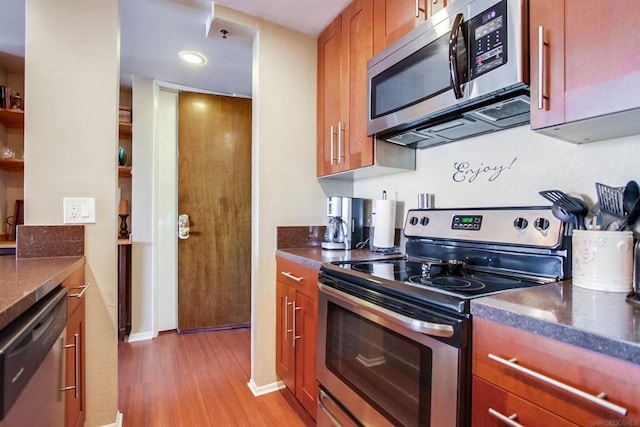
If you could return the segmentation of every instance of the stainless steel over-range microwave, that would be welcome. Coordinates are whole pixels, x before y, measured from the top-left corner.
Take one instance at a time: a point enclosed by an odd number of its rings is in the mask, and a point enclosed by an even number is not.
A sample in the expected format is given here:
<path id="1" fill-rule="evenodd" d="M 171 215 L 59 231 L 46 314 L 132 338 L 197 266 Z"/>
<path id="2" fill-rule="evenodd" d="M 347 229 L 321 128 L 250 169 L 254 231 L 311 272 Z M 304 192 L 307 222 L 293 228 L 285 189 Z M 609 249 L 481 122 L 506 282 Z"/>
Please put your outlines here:
<path id="1" fill-rule="evenodd" d="M 422 148 L 514 126 L 529 122 L 528 0 L 457 0 L 371 59 L 368 63 L 368 108 L 367 133 L 394 143 Z"/>

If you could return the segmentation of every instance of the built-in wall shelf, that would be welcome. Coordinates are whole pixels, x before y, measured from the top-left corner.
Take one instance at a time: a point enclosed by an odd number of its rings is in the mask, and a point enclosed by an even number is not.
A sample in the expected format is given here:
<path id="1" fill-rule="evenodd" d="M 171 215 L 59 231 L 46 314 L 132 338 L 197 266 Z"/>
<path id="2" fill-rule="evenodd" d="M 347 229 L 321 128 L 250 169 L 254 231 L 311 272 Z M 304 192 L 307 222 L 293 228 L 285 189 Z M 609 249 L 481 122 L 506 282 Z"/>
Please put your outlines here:
<path id="1" fill-rule="evenodd" d="M 0 170 L 12 171 L 16 172 L 22 172 L 24 169 L 24 160 L 22 159 L 0 159 Z"/>
<path id="2" fill-rule="evenodd" d="M 118 169 L 118 174 L 119 178 L 131 178 L 132 174 L 132 168 L 129 166 L 119 166 Z"/>
<path id="3" fill-rule="evenodd" d="M 122 139 L 131 140 L 132 138 L 132 123 L 128 122 L 119 122 L 119 138 Z"/>
<path id="4" fill-rule="evenodd" d="M 24 111 L 15 109 L 0 109 L 0 124 L 10 128 L 15 128 L 22 129 L 24 126 Z"/>

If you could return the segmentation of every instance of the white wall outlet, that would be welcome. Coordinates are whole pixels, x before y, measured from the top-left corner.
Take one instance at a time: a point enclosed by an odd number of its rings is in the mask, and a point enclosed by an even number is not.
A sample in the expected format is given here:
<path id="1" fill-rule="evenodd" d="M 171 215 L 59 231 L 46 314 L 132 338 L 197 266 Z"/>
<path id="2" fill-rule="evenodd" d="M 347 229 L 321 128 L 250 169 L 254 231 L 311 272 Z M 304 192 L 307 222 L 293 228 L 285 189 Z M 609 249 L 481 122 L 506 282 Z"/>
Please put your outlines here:
<path id="1" fill-rule="evenodd" d="M 95 198 L 63 198 L 64 224 L 75 223 L 96 223 L 95 214 Z"/>

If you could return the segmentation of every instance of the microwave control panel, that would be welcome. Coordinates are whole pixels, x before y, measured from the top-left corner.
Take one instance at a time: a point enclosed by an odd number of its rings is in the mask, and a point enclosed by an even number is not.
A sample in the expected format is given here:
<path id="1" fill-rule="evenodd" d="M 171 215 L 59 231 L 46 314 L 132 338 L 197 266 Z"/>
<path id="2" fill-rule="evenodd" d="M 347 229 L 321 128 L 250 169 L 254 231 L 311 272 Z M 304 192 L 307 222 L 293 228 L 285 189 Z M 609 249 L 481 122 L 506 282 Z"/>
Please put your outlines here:
<path id="1" fill-rule="evenodd" d="M 506 0 L 503 0 L 492 7 L 486 10 L 481 14 L 474 17 L 468 22 L 468 31 L 471 65 L 471 80 L 498 67 L 507 63 L 507 45 L 508 39 L 507 28 L 508 26 Z"/>

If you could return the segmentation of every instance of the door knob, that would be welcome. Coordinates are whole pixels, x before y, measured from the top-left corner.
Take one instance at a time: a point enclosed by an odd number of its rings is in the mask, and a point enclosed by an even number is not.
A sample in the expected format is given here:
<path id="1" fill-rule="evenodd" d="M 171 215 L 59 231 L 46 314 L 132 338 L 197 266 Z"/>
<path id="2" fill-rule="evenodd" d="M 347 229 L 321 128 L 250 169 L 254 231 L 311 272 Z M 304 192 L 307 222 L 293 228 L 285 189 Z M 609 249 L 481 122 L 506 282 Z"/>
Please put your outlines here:
<path id="1" fill-rule="evenodd" d="M 178 218 L 178 237 L 181 239 L 185 239 L 185 240 L 189 238 L 189 227 L 190 223 L 189 219 L 189 215 L 185 214 L 181 214 Z"/>

